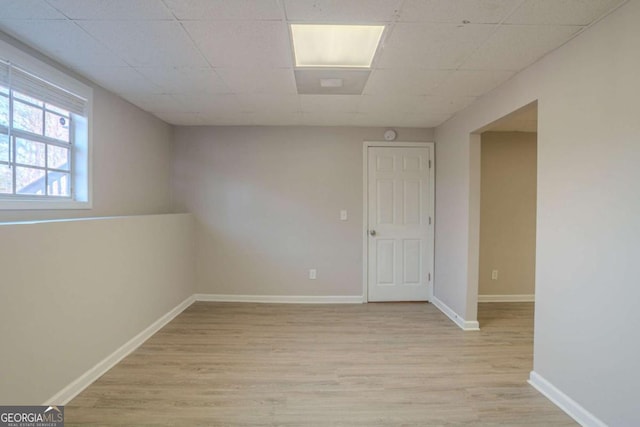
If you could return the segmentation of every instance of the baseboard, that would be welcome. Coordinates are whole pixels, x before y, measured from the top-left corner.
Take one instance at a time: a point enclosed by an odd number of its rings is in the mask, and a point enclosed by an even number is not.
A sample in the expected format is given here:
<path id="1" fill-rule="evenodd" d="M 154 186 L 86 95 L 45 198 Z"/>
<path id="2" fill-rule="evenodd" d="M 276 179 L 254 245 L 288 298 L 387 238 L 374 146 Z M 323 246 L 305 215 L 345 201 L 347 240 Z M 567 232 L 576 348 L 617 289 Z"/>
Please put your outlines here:
<path id="1" fill-rule="evenodd" d="M 434 296 L 431 300 L 432 304 L 447 316 L 454 322 L 462 329 L 466 331 L 476 331 L 480 330 L 478 321 L 467 321 L 456 313 L 456 312 L 440 300 Z"/>
<path id="2" fill-rule="evenodd" d="M 45 401 L 44 405 L 65 405 L 74 398 L 81 392 L 141 345 L 148 339 L 192 304 L 195 300 L 193 295 L 187 298 L 152 324 L 82 375 L 53 396 Z"/>
<path id="3" fill-rule="evenodd" d="M 513 295 L 478 295 L 478 303 L 491 302 L 535 302 L 535 295 L 531 294 L 517 294 Z"/>
<path id="4" fill-rule="evenodd" d="M 270 295 L 233 295 L 211 294 L 195 294 L 194 296 L 196 301 L 223 302 L 269 303 L 282 303 L 305 304 L 359 304 L 363 303 L 363 298 L 361 295 L 349 296 L 292 296 Z"/>
<path id="5" fill-rule="evenodd" d="M 528 383 L 581 425 L 585 427 L 607 427 L 607 425 L 596 417 L 575 401 L 565 394 L 544 378 L 534 371 L 531 371 Z"/>

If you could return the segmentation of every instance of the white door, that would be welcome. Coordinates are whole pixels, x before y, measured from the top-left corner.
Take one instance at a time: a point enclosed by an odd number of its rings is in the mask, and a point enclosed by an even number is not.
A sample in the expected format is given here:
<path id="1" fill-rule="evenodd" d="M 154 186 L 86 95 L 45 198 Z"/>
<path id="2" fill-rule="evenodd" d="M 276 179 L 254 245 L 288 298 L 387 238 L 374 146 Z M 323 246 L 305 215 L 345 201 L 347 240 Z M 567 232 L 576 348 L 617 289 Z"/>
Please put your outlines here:
<path id="1" fill-rule="evenodd" d="M 432 209 L 433 203 L 430 147 L 368 147 L 368 301 L 426 301 L 430 298 L 431 270 L 433 256 Z"/>

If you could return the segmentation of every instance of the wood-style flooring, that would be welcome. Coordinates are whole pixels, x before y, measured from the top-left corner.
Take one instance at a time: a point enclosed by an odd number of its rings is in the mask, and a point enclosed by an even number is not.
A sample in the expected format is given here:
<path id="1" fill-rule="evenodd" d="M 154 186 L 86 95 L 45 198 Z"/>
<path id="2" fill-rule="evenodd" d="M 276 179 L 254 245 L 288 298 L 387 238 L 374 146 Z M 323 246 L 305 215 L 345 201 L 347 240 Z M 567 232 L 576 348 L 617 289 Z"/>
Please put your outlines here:
<path id="1" fill-rule="evenodd" d="M 479 315 L 482 331 L 463 332 L 431 304 L 401 303 L 350 305 L 312 305 L 213 303 L 197 302 L 83 392 L 65 407 L 66 425 L 280 426 L 419 426 L 460 425 L 483 426 L 553 426 L 576 425 L 573 421 L 526 382 L 532 366 L 533 303 L 480 303 Z"/>

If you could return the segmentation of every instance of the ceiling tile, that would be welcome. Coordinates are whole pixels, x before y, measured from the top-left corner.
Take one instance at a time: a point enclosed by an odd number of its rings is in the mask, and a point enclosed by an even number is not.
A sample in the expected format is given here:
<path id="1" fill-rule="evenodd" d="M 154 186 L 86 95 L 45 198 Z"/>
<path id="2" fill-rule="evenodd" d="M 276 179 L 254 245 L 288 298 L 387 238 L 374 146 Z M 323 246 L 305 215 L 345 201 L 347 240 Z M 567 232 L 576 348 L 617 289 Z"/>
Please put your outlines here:
<path id="1" fill-rule="evenodd" d="M 425 103 L 425 96 L 408 95 L 392 94 L 390 95 L 362 95 L 358 108 L 358 112 L 365 113 L 402 113 L 414 111 Z"/>
<path id="2" fill-rule="evenodd" d="M 43 20 L 48 19 L 66 19 L 66 17 L 48 4 L 43 0 L 2 0 L 0 6 L 1 10 L 1 20 L 24 20 L 39 19 Z"/>
<path id="3" fill-rule="evenodd" d="M 394 20 L 398 12 L 401 1 L 397 0 L 285 0 L 286 19 L 297 22 L 332 23 L 339 23 L 346 22 L 354 24 L 360 23 L 383 22 L 389 22 Z"/>
<path id="4" fill-rule="evenodd" d="M 379 126 L 383 127 L 386 125 L 379 122 L 373 125 L 370 123 L 376 123 L 370 115 L 365 113 L 356 113 L 351 116 L 351 126 Z"/>
<path id="5" fill-rule="evenodd" d="M 252 125 L 257 126 L 261 125 L 270 126 L 294 126 L 300 124 L 302 113 L 297 112 L 293 113 L 264 112 L 260 113 L 252 112 L 228 113 L 220 112 L 204 113 L 164 112 L 152 113 L 157 117 L 166 122 L 174 125 L 193 126 L 203 125 L 216 126 L 245 126 Z"/>
<path id="6" fill-rule="evenodd" d="M 217 22 L 213 25 L 205 21 L 189 21 L 182 24 L 189 33 L 211 65 L 215 67 L 244 67 L 248 69 L 264 67 L 281 68 L 292 68 L 292 57 L 286 25 L 280 22 L 266 21 L 254 21 L 250 22 L 226 21 Z"/>
<path id="7" fill-rule="evenodd" d="M 298 94 L 345 95 L 360 95 L 363 91 L 372 70 L 366 69 L 343 69 L 321 68 L 316 69 L 310 68 L 303 69 L 297 69 L 294 71 L 297 89 Z M 334 86 L 323 87 L 322 83 L 324 79 L 331 80 L 335 79 L 340 81 L 340 85 Z"/>
<path id="8" fill-rule="evenodd" d="M 303 112 L 301 116 L 300 123 L 301 125 L 310 126 L 347 126 L 351 124 L 355 117 L 359 115 L 358 113 L 348 112 L 322 111 L 317 112 Z"/>
<path id="9" fill-rule="evenodd" d="M 230 89 L 233 93 L 271 93 L 296 94 L 296 88 L 293 69 L 287 68 L 275 68 L 259 67 L 257 68 L 216 68 L 217 73 Z"/>
<path id="10" fill-rule="evenodd" d="M 172 124 L 193 125 L 353 125 L 394 127 L 405 126 L 429 127 L 438 125 L 523 68 L 576 35 L 583 27 L 620 4 L 624 0 L 48 0 L 0 0 L 0 29 Z M 383 46 L 371 72 L 363 96 L 297 95 L 286 16 L 293 22 L 388 23 Z"/>
<path id="11" fill-rule="evenodd" d="M 406 114 L 402 116 L 395 118 L 394 123 L 396 124 L 390 125 L 396 127 L 415 127 L 430 128 L 435 127 L 439 125 L 451 116 L 430 116 L 415 114 Z"/>
<path id="12" fill-rule="evenodd" d="M 57 9 L 71 19 L 92 20 L 163 20 L 172 19 L 173 17 L 161 1 L 153 0 L 126 0 L 126 2 L 119 0 L 47 0 L 49 4 Z"/>
<path id="13" fill-rule="evenodd" d="M 177 101 L 173 94 L 162 94 L 128 93 L 123 95 L 124 98 L 133 104 L 136 105 L 146 111 L 154 113 L 165 112 L 185 112 L 185 107 Z"/>
<path id="14" fill-rule="evenodd" d="M 244 110 L 237 96 L 233 94 L 220 94 L 216 95 L 204 94 L 175 94 L 173 96 L 177 102 L 185 107 L 185 112 L 196 112 L 205 115 L 230 115 L 240 113 Z"/>
<path id="15" fill-rule="evenodd" d="M 457 70 L 431 93 L 434 95 L 449 97 L 480 96 L 496 87 L 513 76 L 516 73 L 512 71 L 486 70 Z"/>
<path id="16" fill-rule="evenodd" d="M 218 126 L 239 126 L 256 125 L 283 126 L 296 125 L 298 122 L 291 120 L 297 120 L 296 118 L 292 118 L 287 115 L 282 114 L 265 117 L 258 116 L 253 113 L 241 112 L 243 113 L 225 115 L 221 114 L 209 115 L 203 115 L 208 124 L 212 124 Z"/>
<path id="17" fill-rule="evenodd" d="M 369 126 L 393 128 L 404 127 L 432 127 L 436 124 L 440 124 L 445 119 L 440 117 L 428 117 L 423 114 L 411 113 L 399 113 L 392 111 L 384 111 L 386 112 L 359 114 L 353 117 L 352 122 L 352 126 Z M 400 131 L 397 139 L 402 140 L 402 134 Z M 382 141 L 382 134 L 380 138 Z"/>
<path id="18" fill-rule="evenodd" d="M 451 115 L 453 114 L 447 115 L 432 114 L 427 117 L 424 117 L 419 126 L 422 127 L 432 128 L 440 125 L 453 116 Z M 417 124 L 412 126 L 418 126 Z"/>
<path id="19" fill-rule="evenodd" d="M 276 126 L 294 126 L 301 125 L 302 113 L 298 112 L 284 112 L 263 111 L 257 112 L 243 113 L 243 117 L 247 120 L 246 123 L 253 125 Z"/>
<path id="20" fill-rule="evenodd" d="M 182 93 L 186 94 L 199 93 L 218 94 L 231 93 L 232 91 L 219 76 L 217 72 L 210 68 L 163 67 L 140 67 L 135 70 L 155 84 L 162 87 L 164 93 Z"/>
<path id="21" fill-rule="evenodd" d="M 127 64 L 71 21 L 55 21 L 51 20 L 39 21 L 27 21 L 1 20 L 0 25 L 0 30 L 4 31 L 45 54 L 74 69 L 82 71 L 88 65 L 124 66 Z"/>
<path id="22" fill-rule="evenodd" d="M 465 108 L 477 99 L 477 97 L 471 96 L 441 96 L 432 95 L 424 97 L 424 98 L 422 103 L 414 107 L 413 112 L 427 116 L 449 116 Z"/>
<path id="23" fill-rule="evenodd" d="M 450 115 L 466 107 L 476 99 L 475 97 L 451 97 L 429 96 L 363 96 L 358 109 L 359 112 L 379 116 L 383 114 L 387 116 L 396 116 L 400 117 L 405 114 L 416 115 L 426 118 L 433 116 L 441 117 Z"/>
<path id="24" fill-rule="evenodd" d="M 227 0 L 164 0 L 164 2 L 171 11 L 178 19 L 185 20 L 278 20 L 283 18 L 282 12 L 278 4 L 277 0 L 235 0 L 231 1 Z"/>
<path id="25" fill-rule="evenodd" d="M 238 98 L 242 106 L 242 111 L 247 112 L 257 112 L 259 113 L 268 111 L 275 112 L 299 112 L 301 107 L 299 97 L 298 95 L 272 94 L 239 94 Z"/>
<path id="26" fill-rule="evenodd" d="M 331 113 L 335 114 L 353 112 L 357 112 L 360 98 L 359 96 L 351 95 L 300 95 L 300 101 L 301 111 L 305 113 L 316 113 L 320 114 Z"/>
<path id="27" fill-rule="evenodd" d="M 365 87 L 364 93 L 368 95 L 391 94 L 395 93 L 409 95 L 423 95 L 428 94 L 451 74 L 454 70 L 439 70 L 408 68 L 394 68 L 392 69 L 379 69 L 373 70 Z"/>
<path id="28" fill-rule="evenodd" d="M 583 27 L 573 26 L 535 26 L 503 25 L 491 36 L 489 40 L 466 61 L 462 64 L 461 69 L 508 70 L 520 70 L 532 63 L 548 52 L 559 46 L 568 40 Z"/>
<path id="29" fill-rule="evenodd" d="M 443 69 L 455 69 L 479 46 L 486 40 L 495 29 L 494 25 L 479 25 L 471 24 L 465 25 L 443 24 L 397 24 L 387 40 L 381 52 L 379 60 L 375 64 L 375 68 L 391 68 L 409 65 L 416 68 Z"/>
<path id="30" fill-rule="evenodd" d="M 504 22 L 512 24 L 543 25 L 588 25 L 596 19 L 624 2 L 626 0 L 564 0 L 560 1 L 556 0 L 526 0 L 517 11 Z"/>
<path id="31" fill-rule="evenodd" d="M 131 67 L 114 67 L 99 65 L 87 66 L 82 70 L 83 74 L 103 87 L 123 96 L 130 93 L 145 93 L 149 94 L 162 92 L 162 88 L 154 84 Z"/>
<path id="32" fill-rule="evenodd" d="M 138 66 L 163 66 L 167 67 L 182 66 L 207 67 L 207 63 L 197 50 L 179 23 L 167 21 L 75 21 L 90 34 L 121 56 L 129 65 Z"/>
<path id="33" fill-rule="evenodd" d="M 406 0 L 402 7 L 400 18 L 401 22 L 453 23 L 461 23 L 466 20 L 472 23 L 499 23 L 514 9 L 521 4 L 522 0 Z"/>
<path id="34" fill-rule="evenodd" d="M 210 124 L 210 123 L 202 114 L 198 113 L 187 113 L 165 112 L 157 112 L 152 114 L 169 124 L 179 126 L 197 126 L 201 125 Z"/>

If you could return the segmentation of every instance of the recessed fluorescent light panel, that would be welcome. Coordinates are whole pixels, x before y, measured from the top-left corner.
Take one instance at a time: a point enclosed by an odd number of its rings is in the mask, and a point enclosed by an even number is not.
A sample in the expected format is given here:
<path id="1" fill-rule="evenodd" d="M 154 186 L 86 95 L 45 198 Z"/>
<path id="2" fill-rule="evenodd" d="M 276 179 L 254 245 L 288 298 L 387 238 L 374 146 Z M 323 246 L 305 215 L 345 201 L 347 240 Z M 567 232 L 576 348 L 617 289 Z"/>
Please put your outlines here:
<path id="1" fill-rule="evenodd" d="M 291 24 L 291 29 L 296 67 L 333 67 L 370 68 L 384 30 L 384 25 L 327 25 L 305 24 Z"/>

